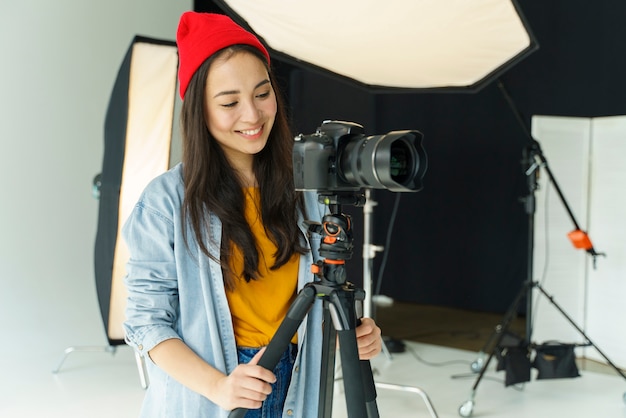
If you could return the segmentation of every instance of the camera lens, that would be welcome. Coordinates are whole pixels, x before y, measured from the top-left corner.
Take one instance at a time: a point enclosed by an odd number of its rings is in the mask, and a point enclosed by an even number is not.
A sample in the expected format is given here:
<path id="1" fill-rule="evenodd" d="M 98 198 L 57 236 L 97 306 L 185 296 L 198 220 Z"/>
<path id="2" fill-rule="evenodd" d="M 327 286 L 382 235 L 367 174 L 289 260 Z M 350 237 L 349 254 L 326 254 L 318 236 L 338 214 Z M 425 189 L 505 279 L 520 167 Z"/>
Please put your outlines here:
<path id="1" fill-rule="evenodd" d="M 390 174 L 392 179 L 397 183 L 403 184 L 410 176 L 412 164 L 411 159 L 411 152 L 404 142 L 396 142 L 391 146 L 390 165 Z"/>
<path id="2" fill-rule="evenodd" d="M 395 131 L 384 135 L 378 135 L 366 137 L 360 136 L 343 138 L 343 142 L 339 144 L 340 153 L 339 158 L 339 173 L 345 181 L 355 186 L 382 189 L 388 189 L 395 192 L 412 191 L 419 191 L 422 187 L 421 180 L 426 170 L 427 160 L 425 152 L 421 145 L 421 134 L 416 131 Z"/>

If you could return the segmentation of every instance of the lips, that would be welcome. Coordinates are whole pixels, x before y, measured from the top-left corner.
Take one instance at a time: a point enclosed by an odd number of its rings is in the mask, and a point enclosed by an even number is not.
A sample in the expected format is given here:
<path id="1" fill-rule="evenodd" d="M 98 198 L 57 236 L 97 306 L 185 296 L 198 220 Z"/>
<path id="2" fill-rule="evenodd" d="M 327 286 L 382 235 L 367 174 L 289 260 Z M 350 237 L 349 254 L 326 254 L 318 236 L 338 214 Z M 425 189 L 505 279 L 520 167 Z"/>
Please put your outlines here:
<path id="1" fill-rule="evenodd" d="M 261 127 L 254 129 L 243 130 L 239 130 L 238 132 L 245 136 L 252 138 L 255 138 L 259 136 L 262 132 L 263 131 L 263 127 L 261 125 Z"/>

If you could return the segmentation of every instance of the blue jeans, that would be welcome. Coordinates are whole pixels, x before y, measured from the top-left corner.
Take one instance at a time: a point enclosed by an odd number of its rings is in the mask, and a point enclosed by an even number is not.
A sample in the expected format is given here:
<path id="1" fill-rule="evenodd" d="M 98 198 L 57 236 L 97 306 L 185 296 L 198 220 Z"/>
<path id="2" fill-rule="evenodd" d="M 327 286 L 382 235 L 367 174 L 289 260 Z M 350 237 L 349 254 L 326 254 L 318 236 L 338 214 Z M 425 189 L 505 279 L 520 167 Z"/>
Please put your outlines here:
<path id="1" fill-rule="evenodd" d="M 272 384 L 272 391 L 263 403 L 261 408 L 248 411 L 244 418 L 281 418 L 285 400 L 291 379 L 291 375 L 297 352 L 297 344 L 291 344 L 281 357 L 273 372 L 276 377 L 276 382 Z M 249 362 L 261 348 L 242 348 L 238 347 L 238 358 L 239 364 L 244 364 Z"/>

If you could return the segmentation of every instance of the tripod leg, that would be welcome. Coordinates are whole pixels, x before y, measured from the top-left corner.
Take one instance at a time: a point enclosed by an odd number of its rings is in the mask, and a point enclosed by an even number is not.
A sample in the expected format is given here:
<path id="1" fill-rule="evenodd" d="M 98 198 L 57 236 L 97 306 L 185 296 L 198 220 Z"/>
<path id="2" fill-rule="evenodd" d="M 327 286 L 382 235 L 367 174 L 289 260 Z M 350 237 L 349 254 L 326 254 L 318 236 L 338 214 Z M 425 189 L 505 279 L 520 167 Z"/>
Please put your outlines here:
<path id="1" fill-rule="evenodd" d="M 331 417 L 332 413 L 334 384 L 334 377 L 335 357 L 336 349 L 335 344 L 337 337 L 337 333 L 333 325 L 330 314 L 328 301 L 324 301 L 323 318 L 323 342 L 321 363 L 322 367 L 320 377 L 320 394 L 318 416 L 323 417 Z"/>
<path id="2" fill-rule="evenodd" d="M 315 301 L 316 295 L 316 291 L 314 287 L 307 285 L 300 292 L 289 309 L 284 320 L 281 324 L 257 364 L 269 370 L 273 370 L 278 363 L 282 355 L 289 345 L 292 338 L 296 333 L 299 326 Z M 237 408 L 229 413 L 229 418 L 243 418 L 247 412 L 247 408 Z"/>
<path id="3" fill-rule="evenodd" d="M 363 382 L 364 393 L 365 397 L 365 403 L 367 411 L 367 418 L 375 418 L 379 417 L 379 413 L 376 401 L 377 394 L 374 381 L 371 365 L 369 360 L 360 360 L 361 373 Z"/>
<path id="4" fill-rule="evenodd" d="M 350 330 L 343 330 L 337 332 L 339 339 L 339 346 L 344 383 L 344 388 L 349 418 L 368 417 L 366 406 L 363 377 L 360 362 L 358 359 L 358 351 L 354 329 Z"/>
<path id="5" fill-rule="evenodd" d="M 366 360 L 359 360 L 358 348 L 356 336 L 356 326 L 360 320 L 356 318 L 355 299 L 355 292 L 341 291 L 341 298 L 337 292 L 332 293 L 330 299 L 332 304 L 330 310 L 339 340 L 339 348 L 343 375 L 345 395 L 349 418 L 379 418 L 376 402 L 376 392 L 370 362 Z"/>

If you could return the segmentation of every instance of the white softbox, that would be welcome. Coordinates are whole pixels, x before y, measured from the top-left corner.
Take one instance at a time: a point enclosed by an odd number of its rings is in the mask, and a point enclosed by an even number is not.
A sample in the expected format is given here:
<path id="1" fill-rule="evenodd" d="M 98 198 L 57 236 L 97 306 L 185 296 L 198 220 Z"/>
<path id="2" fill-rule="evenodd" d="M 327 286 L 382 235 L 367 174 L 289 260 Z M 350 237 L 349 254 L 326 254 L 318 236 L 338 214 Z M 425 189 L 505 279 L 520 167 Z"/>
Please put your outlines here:
<path id="1" fill-rule="evenodd" d="M 274 56 L 349 80 L 369 89 L 380 91 L 439 89 L 477 90 L 487 82 L 536 49 L 537 45 L 515 1 L 506 0 L 388 0 L 383 2 L 370 0 L 347 1 L 317 0 L 313 2 L 268 0 L 229 0 L 216 2 L 236 21 L 256 33 L 270 49 Z"/>
<path id="2" fill-rule="evenodd" d="M 102 170 L 99 176 L 99 200 L 98 227 L 94 253 L 96 284 L 100 308 L 109 344 L 118 345 L 124 342 L 123 325 L 126 296 L 126 291 L 123 281 L 129 253 L 121 234 L 121 229 L 147 183 L 172 165 L 173 124 L 176 94 L 178 58 L 175 42 L 136 36 L 132 41 L 120 67 L 110 99 L 105 121 L 104 138 L 104 152 Z"/>

